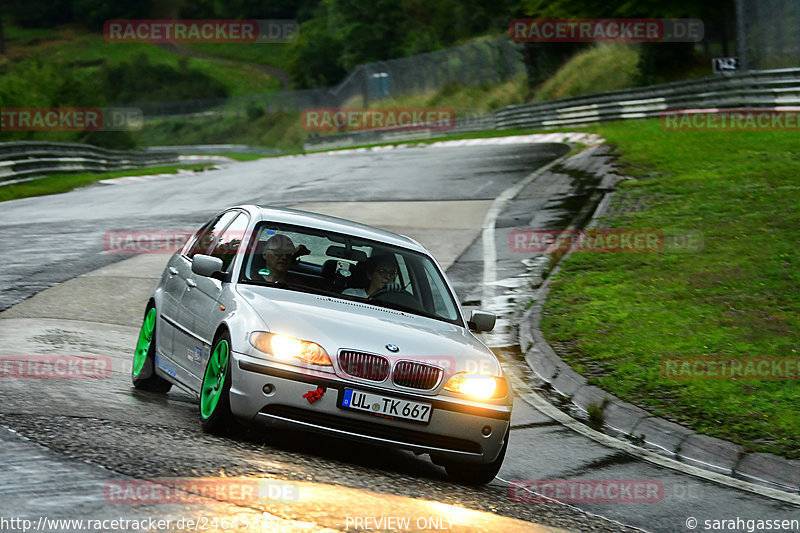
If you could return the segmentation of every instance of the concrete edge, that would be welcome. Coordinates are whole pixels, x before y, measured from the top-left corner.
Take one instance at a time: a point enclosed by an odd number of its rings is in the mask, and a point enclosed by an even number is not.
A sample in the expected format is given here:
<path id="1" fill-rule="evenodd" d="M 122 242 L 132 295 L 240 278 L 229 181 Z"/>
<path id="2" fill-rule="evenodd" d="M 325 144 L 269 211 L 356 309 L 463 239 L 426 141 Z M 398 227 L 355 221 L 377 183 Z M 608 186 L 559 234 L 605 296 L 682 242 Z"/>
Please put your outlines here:
<path id="1" fill-rule="evenodd" d="M 588 414 L 590 409 L 601 409 L 605 427 L 634 443 L 654 448 L 658 453 L 678 462 L 732 478 L 762 485 L 792 494 L 800 494 L 800 461 L 791 460 L 767 453 L 745 452 L 742 447 L 731 442 L 705 435 L 652 414 L 601 389 L 587 384 L 587 379 L 575 371 L 556 354 L 545 338 L 539 326 L 545 302 L 553 276 L 560 271 L 561 263 L 573 253 L 569 251 L 548 274 L 541 286 L 534 292 L 534 304 L 523 314 L 519 327 L 519 344 L 528 365 L 534 373 L 575 406 Z M 594 227 L 607 210 L 616 186 L 622 178 L 607 180 L 605 176 L 603 182 L 605 192 L 586 227 Z"/>

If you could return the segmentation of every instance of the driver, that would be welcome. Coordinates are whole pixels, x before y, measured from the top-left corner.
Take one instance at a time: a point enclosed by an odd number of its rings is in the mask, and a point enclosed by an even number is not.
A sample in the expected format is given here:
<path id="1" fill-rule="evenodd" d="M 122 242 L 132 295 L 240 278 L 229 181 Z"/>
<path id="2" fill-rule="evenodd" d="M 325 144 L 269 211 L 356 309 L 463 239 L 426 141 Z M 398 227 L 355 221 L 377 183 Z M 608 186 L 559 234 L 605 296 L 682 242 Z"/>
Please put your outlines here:
<path id="1" fill-rule="evenodd" d="M 381 289 L 385 288 L 391 290 L 400 290 L 400 285 L 394 282 L 397 274 L 394 258 L 388 254 L 380 254 L 370 257 L 365 264 L 365 274 L 369 284 L 367 288 L 349 288 L 342 291 L 342 295 L 348 295 L 364 297 L 368 297 Z"/>

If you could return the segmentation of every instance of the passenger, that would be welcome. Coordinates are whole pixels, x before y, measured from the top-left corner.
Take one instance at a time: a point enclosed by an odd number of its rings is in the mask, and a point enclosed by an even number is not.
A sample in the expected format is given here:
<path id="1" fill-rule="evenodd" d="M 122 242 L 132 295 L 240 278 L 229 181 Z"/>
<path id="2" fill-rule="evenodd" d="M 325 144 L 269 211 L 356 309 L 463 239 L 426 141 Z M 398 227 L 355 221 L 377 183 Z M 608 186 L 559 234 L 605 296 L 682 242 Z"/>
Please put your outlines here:
<path id="1" fill-rule="evenodd" d="M 394 282 L 397 274 L 394 258 L 388 254 L 379 254 L 369 258 L 365 264 L 365 273 L 369 286 L 366 288 L 349 288 L 342 291 L 342 295 L 348 295 L 364 297 L 369 297 L 379 290 L 384 288 L 397 291 L 402 290 L 399 284 Z"/>
<path id="2" fill-rule="evenodd" d="M 288 236 L 280 234 L 275 234 L 266 241 L 262 253 L 267 268 L 259 270 L 258 274 L 266 281 L 277 283 L 286 283 L 287 274 L 289 269 L 300 256 L 309 254 L 311 252 L 303 245 L 295 246 L 293 242 Z"/>

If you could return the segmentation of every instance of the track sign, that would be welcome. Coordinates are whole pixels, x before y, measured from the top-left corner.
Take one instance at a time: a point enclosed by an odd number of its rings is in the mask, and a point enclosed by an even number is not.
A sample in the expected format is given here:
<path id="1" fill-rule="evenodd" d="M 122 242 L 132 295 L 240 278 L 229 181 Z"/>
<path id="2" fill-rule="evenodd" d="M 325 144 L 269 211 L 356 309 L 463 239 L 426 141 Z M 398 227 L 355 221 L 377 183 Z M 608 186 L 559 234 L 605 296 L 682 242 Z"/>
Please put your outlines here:
<path id="1" fill-rule="evenodd" d="M 739 64 L 738 59 L 734 57 L 723 57 L 721 58 L 713 58 L 712 60 L 713 72 L 716 74 L 728 72 L 734 72 L 738 70 Z"/>

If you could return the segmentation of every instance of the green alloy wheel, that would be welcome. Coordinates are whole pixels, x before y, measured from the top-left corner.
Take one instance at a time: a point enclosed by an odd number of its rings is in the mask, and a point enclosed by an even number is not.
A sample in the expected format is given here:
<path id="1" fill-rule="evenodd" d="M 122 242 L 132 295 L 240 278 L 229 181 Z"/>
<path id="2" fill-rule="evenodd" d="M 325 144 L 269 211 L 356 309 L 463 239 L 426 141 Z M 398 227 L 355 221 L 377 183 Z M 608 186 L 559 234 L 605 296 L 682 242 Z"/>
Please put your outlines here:
<path id="1" fill-rule="evenodd" d="M 156 310 L 151 301 L 147 307 L 135 350 L 131 374 L 133 385 L 139 389 L 159 393 L 165 393 L 169 391 L 172 384 L 155 373 L 156 319 Z"/>
<path id="2" fill-rule="evenodd" d="M 230 430 L 233 419 L 230 409 L 229 393 L 231 384 L 230 367 L 230 335 L 226 332 L 217 338 L 213 346 L 205 371 L 201 388 L 200 403 L 200 412 L 201 424 L 204 431 L 216 434 L 225 434 Z"/>

